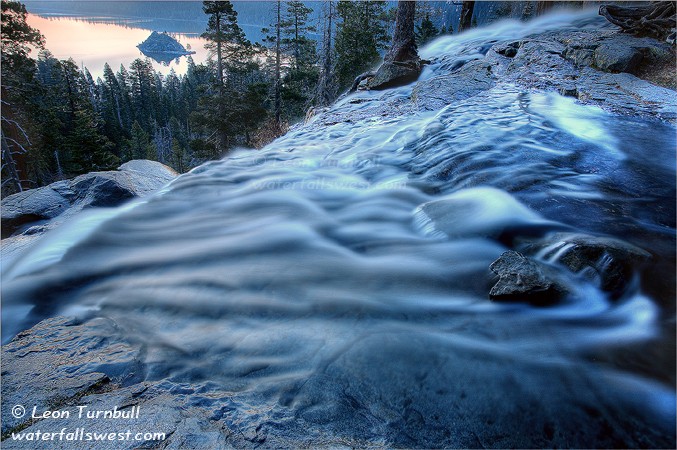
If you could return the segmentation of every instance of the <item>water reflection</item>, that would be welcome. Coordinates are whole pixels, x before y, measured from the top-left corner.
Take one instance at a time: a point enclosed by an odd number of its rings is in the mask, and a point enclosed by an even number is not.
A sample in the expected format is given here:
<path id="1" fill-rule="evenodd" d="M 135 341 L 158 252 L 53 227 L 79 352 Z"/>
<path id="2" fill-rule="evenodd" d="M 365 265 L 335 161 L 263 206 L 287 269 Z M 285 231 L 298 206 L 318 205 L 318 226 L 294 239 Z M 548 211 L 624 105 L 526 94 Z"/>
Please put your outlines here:
<path id="1" fill-rule="evenodd" d="M 164 53 L 148 52 L 141 51 L 145 56 L 150 58 L 153 61 L 162 65 L 162 66 L 169 67 L 173 61 L 177 65 L 179 65 L 182 57 L 188 55 L 173 55 Z"/>
<path id="2" fill-rule="evenodd" d="M 151 57 L 154 69 L 167 75 L 172 68 L 178 75 L 185 74 L 188 66 L 187 58 L 165 55 L 162 59 L 156 55 L 145 55 L 136 46 L 148 37 L 148 30 L 130 27 L 134 22 L 130 21 L 123 25 L 116 23 L 94 23 L 69 17 L 46 18 L 29 13 L 27 20 L 29 25 L 38 29 L 46 37 L 46 46 L 56 58 L 63 59 L 73 58 L 78 65 L 87 67 L 95 78 L 103 75 L 103 67 L 106 62 L 116 71 L 122 63 L 126 68 L 135 58 Z M 196 52 L 192 57 L 196 63 L 206 61 L 208 52 L 204 47 L 205 41 L 196 34 L 177 34 L 172 36 L 185 47 L 190 48 Z"/>

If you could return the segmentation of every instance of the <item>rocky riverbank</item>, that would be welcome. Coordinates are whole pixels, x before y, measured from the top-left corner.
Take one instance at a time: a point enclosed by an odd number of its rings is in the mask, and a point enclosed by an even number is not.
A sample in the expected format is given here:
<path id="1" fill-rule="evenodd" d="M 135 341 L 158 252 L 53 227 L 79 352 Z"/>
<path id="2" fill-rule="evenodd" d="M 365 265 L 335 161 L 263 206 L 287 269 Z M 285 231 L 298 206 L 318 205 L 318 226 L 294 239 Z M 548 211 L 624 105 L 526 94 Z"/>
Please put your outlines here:
<path id="1" fill-rule="evenodd" d="M 465 57 L 434 57 L 429 49 L 423 54 L 440 67 L 432 73 L 425 74 L 414 86 L 410 97 L 393 99 L 391 104 L 380 104 L 365 109 L 364 113 L 382 116 L 395 115 L 407 112 L 436 110 L 477 96 L 500 84 L 514 84 L 524 89 L 551 92 L 574 98 L 582 103 L 594 105 L 615 113 L 656 118 L 674 123 L 677 118 L 677 107 L 675 103 L 675 49 L 670 45 L 652 38 L 639 38 L 612 30 L 586 31 L 576 32 L 550 32 L 506 42 L 497 42 L 487 47 L 466 49 Z M 343 119 L 339 111 L 331 109 L 323 113 L 322 122 L 329 123 Z M 369 79 L 365 78 L 358 89 L 366 89 Z"/>

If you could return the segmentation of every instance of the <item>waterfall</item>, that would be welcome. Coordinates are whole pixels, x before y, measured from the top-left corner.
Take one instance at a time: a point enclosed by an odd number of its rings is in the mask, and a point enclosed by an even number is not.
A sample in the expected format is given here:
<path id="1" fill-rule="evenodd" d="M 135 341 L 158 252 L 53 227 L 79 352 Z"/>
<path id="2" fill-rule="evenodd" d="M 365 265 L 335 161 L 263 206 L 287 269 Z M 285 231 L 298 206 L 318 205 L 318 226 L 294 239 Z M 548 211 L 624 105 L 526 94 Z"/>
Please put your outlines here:
<path id="1" fill-rule="evenodd" d="M 226 158 L 200 166 L 142 204 L 96 215 L 94 222 L 72 221 L 3 270 L 4 340 L 46 318 L 66 314 L 85 324 L 102 317 L 115 323 L 113 338 L 142 348 L 132 380 L 154 383 L 211 419 L 253 437 L 265 432 L 270 446 L 289 444 L 417 447 L 552 446 L 532 436 L 579 436 L 568 441 L 572 447 L 593 440 L 602 417 L 616 433 L 628 416 L 674 431 L 675 393 L 669 383 L 675 368 L 643 354 L 649 346 L 657 353 L 674 353 L 672 293 L 660 291 L 663 276 L 674 277 L 675 127 L 659 120 L 621 115 L 553 93 L 525 89 L 513 83 L 500 83 L 474 96 L 435 109 L 415 108 L 410 100 L 415 84 L 379 92 L 356 92 L 259 151 L 243 149 Z M 569 231 L 625 241 L 652 254 L 655 272 L 636 274 L 638 281 L 615 299 L 582 273 L 569 273 L 557 264 L 571 246 L 547 236 Z M 441 37 L 420 51 L 431 62 L 419 83 L 482 58 L 493 44 L 551 31 L 595 29 L 601 25 L 589 11 L 547 16 L 527 24 L 507 20 L 459 35 Z M 488 293 L 495 279 L 488 266 L 506 250 L 538 245 L 533 258 L 566 274 L 570 296 L 550 307 L 489 301 Z M 284 436 L 308 437 L 286 442 Z"/>

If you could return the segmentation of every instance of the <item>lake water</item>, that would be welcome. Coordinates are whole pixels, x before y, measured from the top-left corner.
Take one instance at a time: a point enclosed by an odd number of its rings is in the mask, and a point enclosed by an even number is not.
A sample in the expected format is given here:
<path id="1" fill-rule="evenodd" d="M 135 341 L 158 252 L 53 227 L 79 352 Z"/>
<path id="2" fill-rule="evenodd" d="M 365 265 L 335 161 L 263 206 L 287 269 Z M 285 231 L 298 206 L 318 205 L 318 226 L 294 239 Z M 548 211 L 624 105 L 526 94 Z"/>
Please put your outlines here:
<path id="1" fill-rule="evenodd" d="M 38 29 L 46 37 L 46 47 L 59 59 L 73 58 L 77 64 L 88 68 L 94 78 L 102 76 L 104 64 L 108 63 L 114 71 L 118 70 L 121 64 L 128 68 L 133 59 L 146 57 L 136 46 L 143 41 L 151 34 L 151 30 L 134 27 L 135 21 L 118 19 L 90 17 L 86 20 L 80 18 L 55 16 L 47 17 L 29 14 L 27 20 L 29 25 Z M 186 48 L 196 52 L 192 57 L 196 63 L 206 61 L 209 52 L 204 48 L 205 40 L 200 38 L 198 33 L 193 34 L 171 34 Z M 166 75 L 173 69 L 177 74 L 184 74 L 187 69 L 187 57 L 180 57 L 167 64 L 157 62 L 151 59 L 156 70 Z M 173 33 L 171 29 L 161 30 Z"/>

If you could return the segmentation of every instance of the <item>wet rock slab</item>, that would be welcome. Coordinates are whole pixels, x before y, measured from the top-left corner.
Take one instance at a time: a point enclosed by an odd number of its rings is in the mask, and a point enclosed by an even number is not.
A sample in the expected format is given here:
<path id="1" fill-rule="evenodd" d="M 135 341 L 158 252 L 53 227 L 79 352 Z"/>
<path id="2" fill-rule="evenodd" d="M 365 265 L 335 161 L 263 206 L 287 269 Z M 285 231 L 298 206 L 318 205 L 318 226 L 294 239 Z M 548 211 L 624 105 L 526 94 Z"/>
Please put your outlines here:
<path id="1" fill-rule="evenodd" d="M 412 93 L 412 100 L 420 110 L 437 110 L 447 105 L 468 99 L 492 87 L 497 83 L 492 72 L 492 64 L 482 60 L 475 60 L 464 65 L 456 72 L 422 81 L 416 84 Z"/>
<path id="2" fill-rule="evenodd" d="M 512 82 L 525 88 L 559 92 L 564 95 L 573 96 L 586 103 L 595 104 L 613 112 L 632 115 L 655 117 L 669 121 L 677 120 L 677 93 L 671 89 L 655 85 L 634 75 L 639 74 L 649 75 L 652 67 L 667 65 L 672 67 L 672 77 L 674 78 L 674 51 L 667 45 L 651 38 L 639 38 L 608 31 L 586 31 L 570 33 L 547 33 L 517 42 L 497 43 L 486 56 L 486 61 L 495 64 L 493 72 L 501 76 L 496 79 L 505 82 Z"/>
<path id="3" fill-rule="evenodd" d="M 117 338 L 116 324 L 112 321 L 100 318 L 79 324 L 69 318 L 58 317 L 42 321 L 32 328 L 19 334 L 2 349 L 3 382 L 2 387 L 2 448 L 49 449 L 66 446 L 77 449 L 102 448 L 174 448 L 219 448 L 225 443 L 224 434 L 206 419 L 202 410 L 185 413 L 187 406 L 181 395 L 172 394 L 173 383 L 142 382 L 143 374 L 143 346 Z M 47 440 L 20 441 L 12 439 L 11 433 L 59 433 L 64 427 L 69 433 L 79 429 L 107 435 L 111 433 L 164 433 L 166 438 L 159 442 L 151 439 L 95 442 L 84 440 L 71 442 Z M 120 410 L 129 412 L 133 406 L 138 408 L 137 418 L 108 419 L 88 417 L 87 412 Z M 56 418 L 44 417 L 46 411 L 68 412 L 68 417 Z M 17 404 L 26 410 L 25 415 L 15 414 Z M 170 438 L 179 429 L 179 439 Z M 33 419 L 33 407 L 37 413 Z"/>
<path id="4" fill-rule="evenodd" d="M 655 388 L 636 379 L 631 384 L 613 372 L 575 363 L 566 370 L 539 358 L 497 358 L 493 351 L 459 345 L 452 340 L 441 343 L 436 337 L 401 331 L 393 334 L 368 334 L 358 338 L 328 364 L 312 372 L 303 383 L 290 385 L 282 392 L 269 393 L 270 399 L 263 399 L 255 392 L 221 390 L 217 383 L 192 383 L 187 380 L 145 380 L 152 357 L 144 354 L 144 345 L 119 339 L 115 323 L 101 318 L 79 324 L 64 318 L 47 319 L 16 338 L 3 348 L 3 448 L 30 449 L 72 448 L 76 449 L 165 448 L 173 449 L 355 447 L 439 448 L 538 447 L 585 447 L 586 443 L 596 442 L 598 447 L 666 447 L 674 438 L 674 424 L 651 422 Z M 163 433 L 163 440 L 71 442 L 66 445 L 51 441 L 20 442 L 11 438 L 11 432 L 37 433 L 58 433 L 63 429 L 102 433 Z M 549 330 L 520 320 L 521 325 L 498 330 L 493 328 L 491 316 L 480 322 L 477 339 L 526 335 L 553 350 L 559 345 Z M 72 413 L 67 419 L 12 420 L 11 407 L 17 404 Z M 112 420 L 78 417 L 78 405 L 88 411 L 128 410 L 138 408 L 138 418 Z M 624 389 L 633 388 L 633 397 L 629 400 Z M 496 408 L 497 402 L 510 406 Z"/>
<path id="5" fill-rule="evenodd" d="M 112 333 L 112 324 L 102 319 L 98 319 L 86 326 L 76 326 L 70 318 L 59 317 L 41 322 L 32 328 L 19 334 L 9 343 L 3 346 L 2 353 L 3 380 L 2 387 L 2 432 L 5 433 L 9 430 L 25 424 L 25 418 L 18 418 L 11 414 L 12 405 L 36 406 L 40 410 L 52 408 L 85 394 L 102 388 L 111 382 L 109 376 L 120 376 L 133 362 L 138 355 L 138 349 L 133 349 L 126 344 L 113 342 L 106 337 Z"/>

